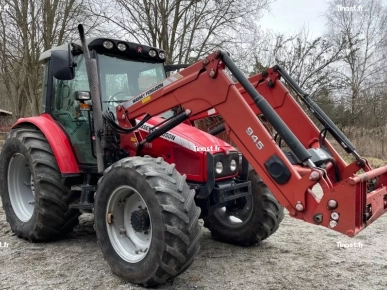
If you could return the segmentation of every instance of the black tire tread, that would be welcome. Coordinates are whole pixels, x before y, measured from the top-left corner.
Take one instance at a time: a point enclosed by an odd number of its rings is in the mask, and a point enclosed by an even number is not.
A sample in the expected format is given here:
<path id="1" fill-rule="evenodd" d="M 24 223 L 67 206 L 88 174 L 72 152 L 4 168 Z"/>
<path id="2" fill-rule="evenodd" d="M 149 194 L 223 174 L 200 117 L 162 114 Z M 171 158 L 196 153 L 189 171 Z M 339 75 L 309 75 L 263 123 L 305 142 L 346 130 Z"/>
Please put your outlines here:
<path id="1" fill-rule="evenodd" d="M 6 142 L 11 138 L 17 138 L 23 143 L 31 157 L 32 161 L 31 165 L 34 169 L 36 173 L 35 187 L 40 187 L 40 194 L 37 195 L 37 201 L 35 204 L 35 209 L 37 216 L 36 222 L 31 230 L 26 234 L 20 233 L 11 223 L 11 229 L 20 237 L 28 240 L 32 242 L 38 242 L 54 240 L 71 232 L 78 223 L 79 211 L 69 210 L 69 205 L 66 201 L 66 197 L 70 190 L 65 186 L 54 155 L 48 142 L 44 135 L 39 130 L 26 128 L 18 128 L 12 130 L 8 136 Z M 3 205 L 4 210 L 6 210 L 4 204 Z"/>
<path id="2" fill-rule="evenodd" d="M 191 201 L 193 193 L 185 181 L 185 176 L 180 174 L 175 168 L 175 164 L 169 164 L 160 157 L 156 159 L 146 156 L 142 157 L 128 157 L 117 162 L 105 170 L 103 177 L 98 181 L 99 186 L 102 181 L 111 170 L 122 168 L 122 167 L 134 169 L 143 176 L 143 180 L 149 184 L 155 191 L 155 195 L 162 210 L 165 239 L 165 246 L 161 261 L 153 276 L 144 281 L 137 283 L 147 287 L 162 284 L 176 277 L 188 268 L 193 262 L 196 255 L 200 249 L 199 241 L 202 233 L 198 220 L 200 213 L 200 208 L 196 207 L 195 203 Z M 119 276 L 125 279 L 124 275 L 120 273 L 115 273 Z M 103 250 L 105 260 L 108 260 Z M 98 190 L 103 190 L 98 187 L 97 192 L 98 197 Z"/>
<path id="3" fill-rule="evenodd" d="M 280 224 L 284 218 L 284 209 L 255 171 L 253 169 L 249 171 L 249 180 L 256 185 L 259 189 L 260 194 L 258 198 L 258 202 L 261 203 L 262 214 L 260 220 L 252 220 L 248 227 L 252 230 L 246 231 L 244 235 L 235 235 L 231 228 L 228 231 L 224 229 L 224 225 L 220 225 L 215 216 L 211 216 L 204 218 L 204 227 L 208 228 L 211 232 L 212 237 L 217 240 L 222 242 L 244 246 L 249 246 L 257 244 L 273 235 L 278 229 Z"/>

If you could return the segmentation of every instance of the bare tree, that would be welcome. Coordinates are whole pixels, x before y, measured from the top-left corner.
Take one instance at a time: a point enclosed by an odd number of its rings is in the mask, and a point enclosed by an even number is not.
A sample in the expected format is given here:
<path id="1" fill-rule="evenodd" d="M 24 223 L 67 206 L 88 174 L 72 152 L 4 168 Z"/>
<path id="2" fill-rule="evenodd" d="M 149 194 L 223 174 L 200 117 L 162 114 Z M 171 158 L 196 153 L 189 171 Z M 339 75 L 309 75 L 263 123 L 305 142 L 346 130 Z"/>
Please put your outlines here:
<path id="1" fill-rule="evenodd" d="M 344 57 L 344 42 L 336 46 L 325 37 L 311 38 L 307 29 L 303 28 L 296 36 L 286 37 L 281 34 L 276 36 L 273 52 L 274 62 L 282 66 L 303 89 L 311 94 L 324 90 L 331 90 L 337 88 L 340 84 L 334 64 Z"/>
<path id="2" fill-rule="evenodd" d="M 234 40 L 236 36 L 244 33 L 254 26 L 254 21 L 259 18 L 261 12 L 269 6 L 271 0 L 152 0 L 148 1 L 138 0 L 124 0 L 108 1 L 100 0 L 97 5 L 90 6 L 95 14 L 102 16 L 119 29 L 123 36 L 129 37 L 129 40 L 165 49 L 168 63 L 190 63 L 220 47 L 223 47 Z"/>
<path id="3" fill-rule="evenodd" d="M 311 94 L 319 93 L 320 91 L 324 94 L 342 85 L 337 75 L 337 67 L 334 65 L 345 56 L 344 43 L 338 46 L 326 37 L 311 38 L 306 28 L 302 28 L 299 33 L 292 35 L 277 34 L 271 31 L 262 32 L 257 31 L 254 37 L 247 40 L 249 44 L 248 48 L 243 51 L 245 58 L 250 60 L 250 75 L 261 72 L 268 68 L 277 64 L 284 68 L 291 76 L 303 89 Z"/>
<path id="4" fill-rule="evenodd" d="M 346 44 L 346 56 L 343 60 L 341 70 L 342 75 L 348 88 L 348 97 L 352 114 L 352 121 L 359 117 L 362 109 L 359 102 L 361 96 L 369 87 L 381 85 L 381 73 L 387 69 L 387 63 L 381 58 L 386 48 L 387 6 L 381 0 L 370 0 L 366 1 L 354 0 L 331 0 L 326 16 L 329 26 L 329 34 L 334 41 L 341 43 L 343 39 Z"/>
<path id="5" fill-rule="evenodd" d="M 12 110 L 17 118 L 29 114 L 37 115 L 40 111 L 41 99 L 42 75 L 43 71 L 39 61 L 39 57 L 42 52 L 71 38 L 76 31 L 75 28 L 79 21 L 88 19 L 90 28 L 96 23 L 92 22 L 95 18 L 91 18 L 86 13 L 84 0 L 1 0 L 6 8 L 1 10 L 0 17 L 0 79 L 3 85 L 4 96 L 13 104 Z"/>

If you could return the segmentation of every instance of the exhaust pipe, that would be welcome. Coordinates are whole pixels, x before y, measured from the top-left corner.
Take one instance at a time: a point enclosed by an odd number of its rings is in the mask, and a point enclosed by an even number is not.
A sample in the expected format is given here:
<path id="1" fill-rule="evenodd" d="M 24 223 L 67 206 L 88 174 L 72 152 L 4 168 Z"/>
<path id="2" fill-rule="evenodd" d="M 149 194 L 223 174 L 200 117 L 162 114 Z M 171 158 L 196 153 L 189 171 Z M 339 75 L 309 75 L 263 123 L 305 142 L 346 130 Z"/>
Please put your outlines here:
<path id="1" fill-rule="evenodd" d="M 85 35 L 83 25 L 79 23 L 78 29 L 80 36 L 82 46 L 83 54 L 85 58 L 85 62 L 86 66 L 89 84 L 91 97 L 93 104 L 93 112 L 94 128 L 96 135 L 96 155 L 97 159 L 98 173 L 103 173 L 104 169 L 104 157 L 103 153 L 104 143 L 104 124 L 102 112 L 102 108 L 100 92 L 99 87 L 100 83 L 99 80 L 97 64 L 96 59 L 90 57 L 89 50 L 86 43 Z"/>

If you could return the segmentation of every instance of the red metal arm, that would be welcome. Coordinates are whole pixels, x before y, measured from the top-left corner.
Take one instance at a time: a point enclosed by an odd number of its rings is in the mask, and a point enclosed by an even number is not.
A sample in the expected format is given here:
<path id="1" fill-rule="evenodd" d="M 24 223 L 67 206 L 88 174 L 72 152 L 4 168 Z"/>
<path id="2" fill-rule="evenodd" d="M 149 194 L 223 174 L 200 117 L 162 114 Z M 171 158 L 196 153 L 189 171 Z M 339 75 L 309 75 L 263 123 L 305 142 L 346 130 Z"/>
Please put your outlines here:
<path id="1" fill-rule="evenodd" d="M 376 172 L 371 171 L 359 179 L 347 177 L 334 185 L 329 175 L 323 176 L 319 169 L 302 168 L 302 177 L 297 166 L 293 166 L 256 116 L 257 111 L 253 111 L 251 107 L 238 88 L 225 73 L 223 61 L 214 53 L 207 57 L 203 62 L 199 62 L 184 70 L 177 76 L 164 82 L 157 91 L 145 97 L 133 98 L 140 100 L 134 104 L 130 100 L 117 109 L 117 116 L 123 116 L 123 109 L 127 110 L 131 123 L 125 120 L 126 118 L 119 119 L 120 125 L 124 127 L 132 127 L 135 119 L 146 114 L 154 116 L 174 107 L 180 105 L 191 111 L 191 116 L 197 115 L 214 108 L 223 117 L 229 128 L 229 135 L 247 159 L 276 197 L 280 203 L 288 209 L 292 216 L 305 221 L 327 227 L 333 226 L 333 230 L 353 236 L 386 211 L 384 199 L 387 193 L 385 185 L 387 181 L 387 168 L 383 168 Z M 268 172 L 264 164 L 273 155 L 279 157 L 288 169 L 290 173 L 290 178 L 286 183 L 280 184 L 275 181 Z M 378 187 L 371 195 L 367 196 L 366 183 L 368 179 L 372 178 L 375 174 L 381 178 Z M 273 100 L 281 104 L 289 101 L 284 90 L 280 93 L 267 90 L 264 94 L 273 94 Z M 311 191 L 311 188 L 318 182 L 321 186 L 325 194 L 320 201 Z M 304 143 L 315 135 L 317 128 L 309 125 L 310 135 L 302 139 Z M 371 206 L 371 219 L 365 222 L 363 217 L 367 205 Z M 339 214 L 337 225 L 330 223 L 332 210 Z M 327 208 L 328 200 L 335 200 L 339 206 L 333 210 Z M 294 114 L 298 116 L 305 113 L 293 103 Z M 292 124 L 290 114 L 284 114 L 289 117 L 284 121 Z M 340 166 L 345 166 L 345 162 L 341 161 Z M 299 133 L 301 129 L 294 128 Z M 321 221 L 315 217 L 322 217 Z M 278 81 L 276 86 L 281 87 Z"/>
<path id="2" fill-rule="evenodd" d="M 249 78 L 250 82 L 256 89 L 269 103 L 281 118 L 299 139 L 305 148 L 320 147 L 318 139 L 320 134 L 320 131 L 280 80 L 280 74 L 273 68 L 269 68 L 264 77 L 262 73 L 253 76 Z M 365 159 L 366 166 L 362 169 L 355 161 L 348 166 L 329 141 L 325 139 L 324 144 L 332 154 L 338 166 L 341 178 L 345 179 L 350 177 L 361 169 L 368 171 L 372 169 Z M 236 85 L 240 93 L 257 116 L 262 113 L 248 94 L 238 82 Z M 220 113 L 213 108 L 207 111 L 190 117 L 190 121 L 193 121 L 217 115 Z M 327 171 L 334 183 L 334 167 Z M 304 171 L 300 168 L 299 171 L 302 176 Z"/>

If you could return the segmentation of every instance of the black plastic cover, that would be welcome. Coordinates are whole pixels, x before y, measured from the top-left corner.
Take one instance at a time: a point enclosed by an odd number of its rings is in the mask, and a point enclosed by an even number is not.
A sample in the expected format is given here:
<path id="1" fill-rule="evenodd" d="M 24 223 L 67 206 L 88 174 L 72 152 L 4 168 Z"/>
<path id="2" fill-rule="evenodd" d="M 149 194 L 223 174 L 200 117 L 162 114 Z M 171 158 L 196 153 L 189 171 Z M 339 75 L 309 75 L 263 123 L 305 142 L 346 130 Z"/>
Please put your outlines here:
<path id="1" fill-rule="evenodd" d="M 265 166 L 268 172 L 275 181 L 279 184 L 285 184 L 290 178 L 291 174 L 289 170 L 281 159 L 276 155 L 272 155 L 265 163 Z"/>

